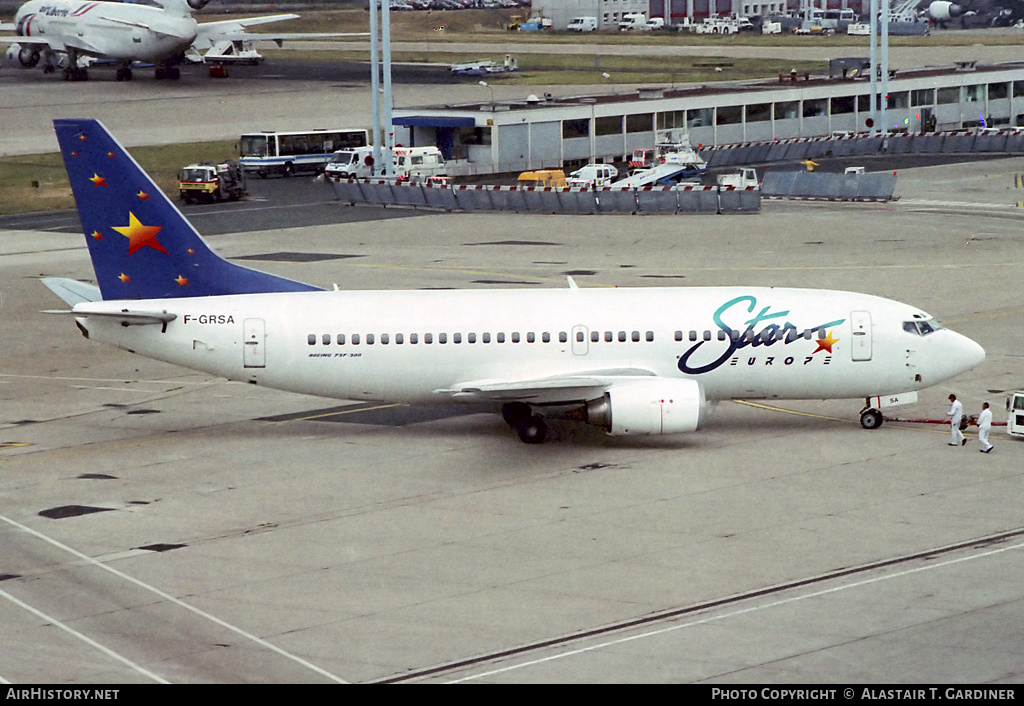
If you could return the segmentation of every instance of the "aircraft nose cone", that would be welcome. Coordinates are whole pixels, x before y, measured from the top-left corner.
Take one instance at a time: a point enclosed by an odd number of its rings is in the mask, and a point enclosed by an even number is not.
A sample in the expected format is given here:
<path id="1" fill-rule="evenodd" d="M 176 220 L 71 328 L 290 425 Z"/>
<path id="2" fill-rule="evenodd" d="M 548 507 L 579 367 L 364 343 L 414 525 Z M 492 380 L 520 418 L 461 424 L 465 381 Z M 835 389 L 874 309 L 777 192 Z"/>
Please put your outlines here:
<path id="1" fill-rule="evenodd" d="M 948 364 L 955 370 L 954 375 L 973 369 L 979 365 L 985 360 L 986 354 L 981 345 L 961 334 L 956 334 L 953 344 L 947 355 Z"/>
<path id="2" fill-rule="evenodd" d="M 985 360 L 986 354 L 981 345 L 970 339 L 965 337 L 964 340 L 964 349 L 963 356 L 965 363 L 969 366 L 968 370 L 978 366 Z"/>

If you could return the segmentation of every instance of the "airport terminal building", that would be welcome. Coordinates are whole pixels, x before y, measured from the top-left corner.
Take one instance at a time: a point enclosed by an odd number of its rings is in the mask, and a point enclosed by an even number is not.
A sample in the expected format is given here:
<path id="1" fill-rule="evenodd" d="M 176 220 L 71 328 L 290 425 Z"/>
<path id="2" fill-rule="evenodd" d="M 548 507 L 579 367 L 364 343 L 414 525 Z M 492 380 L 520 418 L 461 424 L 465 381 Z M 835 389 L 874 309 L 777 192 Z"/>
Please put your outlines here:
<path id="1" fill-rule="evenodd" d="M 870 89 L 862 59 L 832 61 L 832 78 L 787 74 L 768 81 L 695 85 L 570 96 L 531 95 L 521 100 L 395 109 L 393 121 L 397 144 L 408 146 L 437 145 L 443 152 L 452 175 L 488 174 L 628 159 L 634 149 L 649 149 L 669 136 L 687 134 L 693 146 L 717 146 L 736 143 L 817 137 L 870 131 Z M 889 132 L 920 133 L 979 127 L 1024 126 L 1024 62 L 985 65 L 965 62 L 953 67 L 901 70 L 890 79 L 885 117 Z"/>

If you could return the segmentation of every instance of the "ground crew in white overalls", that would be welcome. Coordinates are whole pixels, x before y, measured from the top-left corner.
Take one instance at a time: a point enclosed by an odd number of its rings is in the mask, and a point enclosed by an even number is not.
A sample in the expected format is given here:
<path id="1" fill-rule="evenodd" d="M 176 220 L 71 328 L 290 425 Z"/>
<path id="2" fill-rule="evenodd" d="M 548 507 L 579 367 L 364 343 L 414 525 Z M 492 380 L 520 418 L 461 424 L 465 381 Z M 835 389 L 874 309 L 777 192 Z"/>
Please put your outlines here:
<path id="1" fill-rule="evenodd" d="M 966 439 L 960 430 L 960 426 L 963 414 L 963 408 L 962 403 L 958 401 L 955 394 L 950 394 L 948 399 L 951 403 L 951 408 L 946 416 L 950 417 L 951 431 L 951 439 L 950 446 L 960 446 L 966 444 Z"/>
<path id="2" fill-rule="evenodd" d="M 979 450 L 983 453 L 988 453 L 992 450 L 993 446 L 989 441 L 989 437 L 992 424 L 992 413 L 989 407 L 989 403 L 984 402 L 982 411 L 978 417 L 977 422 L 979 430 L 978 434 L 978 438 L 982 448 Z"/>

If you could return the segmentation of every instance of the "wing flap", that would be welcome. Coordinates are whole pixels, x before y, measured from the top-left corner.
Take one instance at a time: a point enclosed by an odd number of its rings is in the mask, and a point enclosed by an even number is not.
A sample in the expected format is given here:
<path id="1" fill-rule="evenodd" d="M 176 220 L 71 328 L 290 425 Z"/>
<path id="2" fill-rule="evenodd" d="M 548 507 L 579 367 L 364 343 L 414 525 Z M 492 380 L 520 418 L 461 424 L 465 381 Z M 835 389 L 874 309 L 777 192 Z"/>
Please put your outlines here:
<path id="1" fill-rule="evenodd" d="M 499 402 L 522 401 L 534 404 L 558 404 L 579 402 L 598 397 L 614 384 L 656 376 L 653 371 L 641 368 L 617 368 L 586 371 L 540 378 L 517 380 L 484 380 L 461 383 L 450 388 L 435 390 L 435 394 L 446 395 L 458 401 L 495 401 Z"/>

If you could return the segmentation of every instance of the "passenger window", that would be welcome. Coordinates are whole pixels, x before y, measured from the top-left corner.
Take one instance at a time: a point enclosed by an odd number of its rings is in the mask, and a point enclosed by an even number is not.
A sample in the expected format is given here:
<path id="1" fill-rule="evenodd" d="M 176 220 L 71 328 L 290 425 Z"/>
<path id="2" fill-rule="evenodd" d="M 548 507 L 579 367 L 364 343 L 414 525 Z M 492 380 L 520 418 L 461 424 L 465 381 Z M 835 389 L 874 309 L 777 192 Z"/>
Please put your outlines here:
<path id="1" fill-rule="evenodd" d="M 639 331 L 633 331 L 631 334 L 631 338 L 632 342 L 639 342 L 640 340 L 640 335 Z"/>
<path id="2" fill-rule="evenodd" d="M 647 331 L 645 335 L 645 338 L 647 342 L 653 342 L 654 340 L 654 332 L 652 331 Z"/>
<path id="3" fill-rule="evenodd" d="M 330 345 L 331 341 L 331 335 L 329 334 L 323 334 L 322 337 L 322 341 L 323 345 Z"/>
<path id="4" fill-rule="evenodd" d="M 724 330 L 719 329 L 717 333 L 717 340 L 722 341 L 726 340 L 726 334 Z"/>
<path id="5" fill-rule="evenodd" d="M 438 343 L 441 344 L 446 344 L 447 342 L 447 334 L 445 333 L 440 333 L 438 336 Z"/>
<path id="6" fill-rule="evenodd" d="M 511 335 L 511 341 L 514 343 L 519 343 L 520 341 L 520 336 L 519 332 L 513 332 Z"/>
<path id="7" fill-rule="evenodd" d="M 567 336 L 566 332 L 562 331 L 564 332 L 559 332 L 559 342 L 563 343 L 567 342 Z"/>
<path id="8" fill-rule="evenodd" d="M 689 332 L 689 340 L 692 342 L 697 340 L 697 333 L 694 329 Z"/>
<path id="9" fill-rule="evenodd" d="M 373 345 L 375 341 L 374 334 L 367 334 L 366 337 L 366 345 Z"/>
<path id="10" fill-rule="evenodd" d="M 311 346 L 316 345 L 317 338 L 315 334 L 309 334 L 307 337 L 307 343 Z"/>
<path id="11" fill-rule="evenodd" d="M 395 335 L 395 342 L 398 346 L 404 343 L 404 335 L 400 333 L 399 333 Z"/>
<path id="12" fill-rule="evenodd" d="M 359 334 L 352 334 L 351 339 L 352 346 L 353 345 L 359 345 L 360 341 L 360 337 Z"/>
<path id="13" fill-rule="evenodd" d="M 606 331 L 604 334 L 604 338 L 605 342 L 613 342 L 614 338 L 614 334 L 610 331 Z"/>
<path id="14" fill-rule="evenodd" d="M 703 333 L 703 340 L 706 341 L 710 341 L 711 339 L 711 334 L 710 330 L 705 330 Z"/>
<path id="15" fill-rule="evenodd" d="M 530 343 L 534 343 L 535 341 L 535 333 L 533 332 L 528 332 L 527 335 L 527 342 Z"/>
<path id="16" fill-rule="evenodd" d="M 482 342 L 486 344 L 490 343 L 491 341 L 491 336 L 489 332 L 487 333 L 483 333 L 482 336 Z"/>
<path id="17" fill-rule="evenodd" d="M 419 340 L 419 338 L 418 333 L 411 333 L 410 336 L 410 344 L 418 344 Z"/>
<path id="18" fill-rule="evenodd" d="M 432 344 L 433 342 L 433 335 L 430 333 L 425 333 L 423 339 L 425 344 Z"/>
<path id="19" fill-rule="evenodd" d="M 345 343 L 345 334 L 337 334 L 337 344 L 340 345 L 344 345 Z"/>
<path id="20" fill-rule="evenodd" d="M 477 343 L 476 342 L 477 338 L 475 333 L 471 333 L 467 334 L 467 342 L 471 344 Z"/>
<path id="21" fill-rule="evenodd" d="M 496 342 L 499 343 L 505 343 L 505 336 L 504 332 L 499 332 L 496 336 Z"/>
<path id="22" fill-rule="evenodd" d="M 618 341 L 621 342 L 625 342 L 627 339 L 627 335 L 625 331 L 619 331 L 618 334 Z"/>
<path id="23" fill-rule="evenodd" d="M 389 334 L 385 333 L 386 334 L 381 334 L 380 339 L 381 345 L 385 345 L 389 343 Z"/>
<path id="24" fill-rule="evenodd" d="M 545 331 L 542 335 L 542 342 L 545 343 L 549 343 L 551 339 L 550 333 Z"/>
<path id="25" fill-rule="evenodd" d="M 597 331 L 592 331 L 591 334 L 591 342 L 595 343 L 600 341 L 600 333 Z"/>
<path id="26" fill-rule="evenodd" d="M 681 330 L 677 330 L 674 335 L 675 341 L 679 342 L 683 340 L 683 333 Z"/>
<path id="27" fill-rule="evenodd" d="M 462 337 L 461 333 L 454 333 L 453 336 L 453 343 L 458 344 L 462 342 Z"/>

